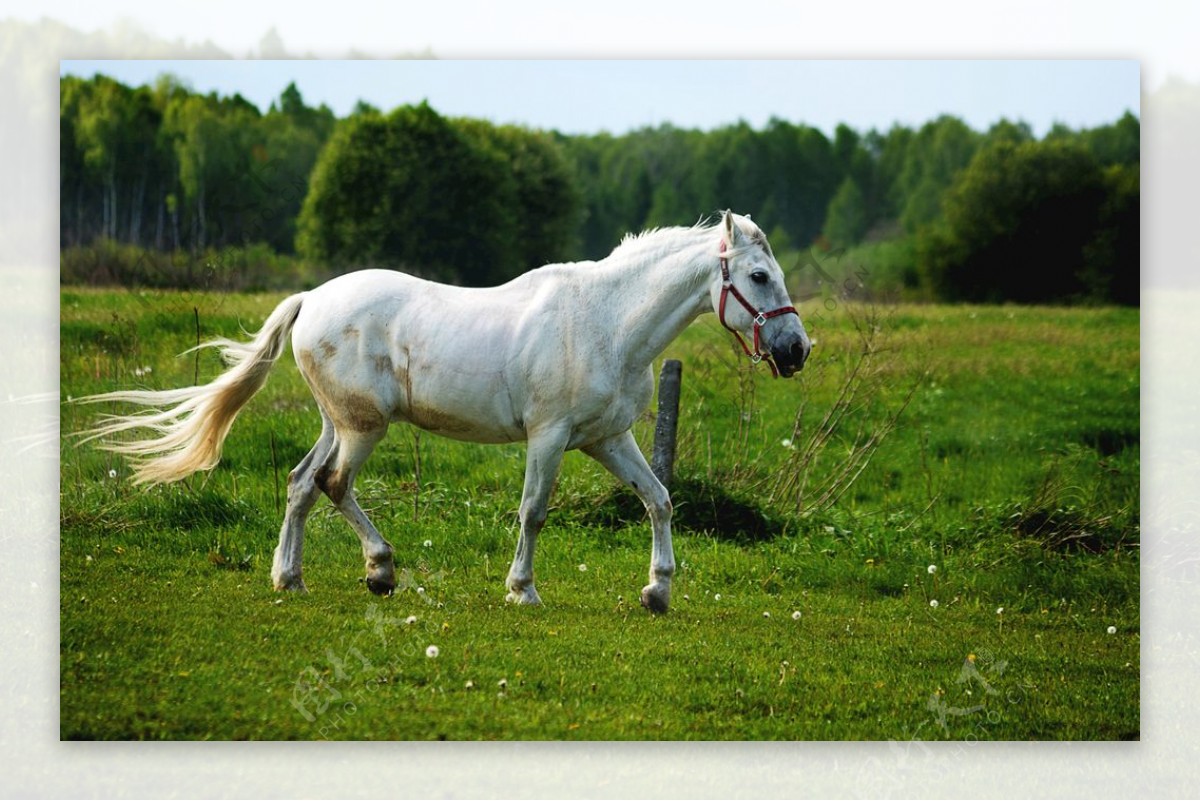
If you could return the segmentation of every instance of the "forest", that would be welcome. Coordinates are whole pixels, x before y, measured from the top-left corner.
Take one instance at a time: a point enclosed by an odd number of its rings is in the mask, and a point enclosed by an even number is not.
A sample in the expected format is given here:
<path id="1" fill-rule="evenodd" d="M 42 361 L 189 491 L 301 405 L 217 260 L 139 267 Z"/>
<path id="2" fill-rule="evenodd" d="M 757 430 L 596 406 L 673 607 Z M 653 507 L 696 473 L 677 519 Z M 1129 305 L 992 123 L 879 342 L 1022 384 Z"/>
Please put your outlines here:
<path id="1" fill-rule="evenodd" d="M 168 74 L 148 86 L 130 87 L 103 75 L 60 78 L 60 234 L 62 283 L 246 289 L 293 289 L 357 267 L 385 266 L 464 285 L 493 285 L 548 262 L 602 259 L 626 234 L 657 226 L 688 225 L 725 207 L 754 215 L 786 268 L 828 258 L 855 265 L 874 296 L 926 301 L 1137 304 L 1139 299 L 1140 121 L 1131 111 L 1106 126 L 1076 130 L 1057 124 L 1039 139 L 1025 122 L 1002 120 L 981 132 L 950 115 L 920 125 L 862 132 L 840 124 L 830 137 L 817 128 L 776 117 L 759 130 L 743 122 L 703 132 L 665 125 L 619 134 L 569 135 L 442 115 L 425 103 L 383 111 L 361 101 L 345 118 L 307 103 L 292 83 L 265 112 L 239 95 L 199 94 Z"/>

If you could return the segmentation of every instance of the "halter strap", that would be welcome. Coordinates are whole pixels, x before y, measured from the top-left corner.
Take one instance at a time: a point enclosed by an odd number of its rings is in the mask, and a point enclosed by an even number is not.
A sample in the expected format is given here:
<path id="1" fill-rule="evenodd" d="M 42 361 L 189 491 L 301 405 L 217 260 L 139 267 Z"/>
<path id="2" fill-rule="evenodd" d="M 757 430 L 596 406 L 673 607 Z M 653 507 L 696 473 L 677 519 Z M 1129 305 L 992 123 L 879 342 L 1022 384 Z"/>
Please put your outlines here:
<path id="1" fill-rule="evenodd" d="M 779 377 L 778 369 L 768 351 L 764 351 L 760 346 L 760 332 L 767 320 L 789 313 L 799 316 L 797 310 L 791 305 L 764 312 L 757 309 L 747 300 L 732 282 L 730 275 L 725 243 L 722 239 L 720 246 L 720 264 L 722 279 L 722 289 L 719 302 L 718 312 L 720 321 L 725 328 L 732 332 L 746 354 L 754 364 L 764 361 L 768 364 L 774 377 Z M 753 321 L 753 351 L 746 343 L 740 332 L 729 324 L 725 318 L 726 301 L 729 295 L 733 296 L 751 316 Z"/>

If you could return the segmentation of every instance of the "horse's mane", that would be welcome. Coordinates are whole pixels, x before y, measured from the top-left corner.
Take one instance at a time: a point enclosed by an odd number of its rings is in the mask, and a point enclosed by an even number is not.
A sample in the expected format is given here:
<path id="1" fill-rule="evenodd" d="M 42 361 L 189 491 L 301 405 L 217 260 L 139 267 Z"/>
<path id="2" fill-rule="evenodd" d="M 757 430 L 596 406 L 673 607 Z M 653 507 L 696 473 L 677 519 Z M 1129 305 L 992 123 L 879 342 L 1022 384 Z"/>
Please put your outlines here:
<path id="1" fill-rule="evenodd" d="M 620 243 L 612 252 L 613 257 L 627 257 L 663 254 L 677 250 L 682 244 L 694 241 L 698 236 L 717 229 L 717 225 L 710 223 L 704 218 L 691 227 L 679 226 L 652 228 L 639 232 L 626 234 Z"/>
<path id="2" fill-rule="evenodd" d="M 715 231 L 721 226 L 721 221 L 712 222 L 710 218 L 704 217 L 692 226 L 679 226 L 652 228 L 636 233 L 627 233 L 610 257 L 654 257 L 672 252 L 684 244 L 692 242 L 695 238 Z M 760 247 L 770 255 L 772 254 L 764 233 L 755 225 L 754 230 L 749 233 L 750 247 Z M 730 250 L 727 255 L 732 258 L 738 256 L 737 252 Z"/>

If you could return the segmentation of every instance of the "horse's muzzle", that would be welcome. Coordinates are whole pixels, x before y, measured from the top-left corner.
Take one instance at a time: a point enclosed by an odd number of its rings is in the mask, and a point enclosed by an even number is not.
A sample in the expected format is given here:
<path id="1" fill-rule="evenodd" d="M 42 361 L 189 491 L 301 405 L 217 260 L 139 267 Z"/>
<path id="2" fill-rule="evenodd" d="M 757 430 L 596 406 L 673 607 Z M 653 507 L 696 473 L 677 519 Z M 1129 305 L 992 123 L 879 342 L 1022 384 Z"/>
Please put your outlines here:
<path id="1" fill-rule="evenodd" d="M 772 358 L 775 363 L 781 377 L 789 378 L 802 369 L 811 351 L 811 343 L 805 338 L 798 338 L 787 345 L 778 349 L 772 348 Z"/>

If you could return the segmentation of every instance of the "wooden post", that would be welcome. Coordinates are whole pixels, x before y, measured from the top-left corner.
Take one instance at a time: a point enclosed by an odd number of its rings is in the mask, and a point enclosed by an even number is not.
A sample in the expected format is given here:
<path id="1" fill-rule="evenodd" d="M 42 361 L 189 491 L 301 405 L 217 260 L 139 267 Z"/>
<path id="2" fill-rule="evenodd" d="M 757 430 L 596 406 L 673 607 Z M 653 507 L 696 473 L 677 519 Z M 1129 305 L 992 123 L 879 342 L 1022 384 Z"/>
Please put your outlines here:
<path id="1" fill-rule="evenodd" d="M 658 388 L 658 407 L 654 438 L 652 461 L 652 470 L 663 485 L 669 489 L 673 478 L 676 445 L 682 365 L 679 360 L 665 360 L 660 374 Z"/>

